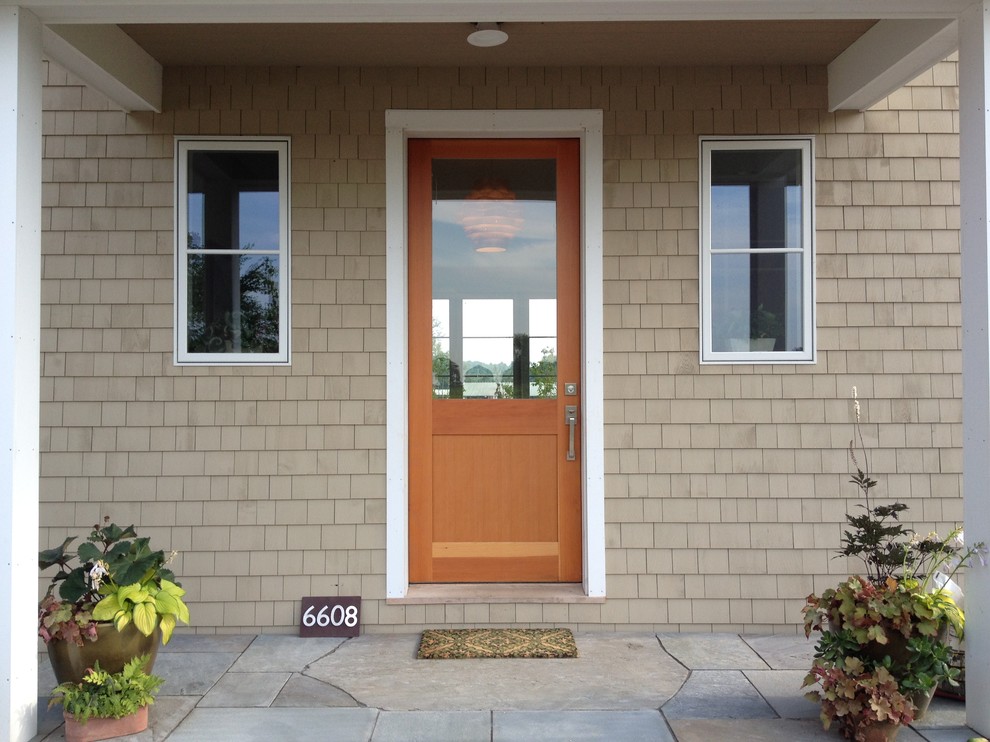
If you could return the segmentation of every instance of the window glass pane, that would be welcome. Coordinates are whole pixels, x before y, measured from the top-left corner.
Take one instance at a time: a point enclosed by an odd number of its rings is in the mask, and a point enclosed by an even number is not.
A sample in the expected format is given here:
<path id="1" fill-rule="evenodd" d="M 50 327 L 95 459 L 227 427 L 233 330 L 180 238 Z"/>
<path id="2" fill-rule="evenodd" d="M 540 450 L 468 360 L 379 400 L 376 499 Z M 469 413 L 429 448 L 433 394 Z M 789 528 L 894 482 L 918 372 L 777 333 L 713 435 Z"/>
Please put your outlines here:
<path id="1" fill-rule="evenodd" d="M 800 253 L 719 254 L 711 257 L 712 349 L 717 352 L 766 351 L 800 351 L 805 348 L 802 328 L 803 316 L 802 257 Z"/>
<path id="2" fill-rule="evenodd" d="M 204 247 L 203 241 L 205 232 L 204 207 L 204 194 L 200 193 L 189 193 L 187 200 L 187 224 L 188 228 L 187 241 L 187 247 L 190 249 L 200 249 Z"/>
<path id="3" fill-rule="evenodd" d="M 187 350 L 191 353 L 276 353 L 279 349 L 279 260 L 277 256 L 222 255 L 190 254 L 188 258 L 187 307 Z"/>
<path id="4" fill-rule="evenodd" d="M 800 249 L 802 232 L 801 191 L 801 152 L 795 149 L 775 150 L 715 150 L 711 156 L 711 250 L 768 249 Z"/>
<path id="5" fill-rule="evenodd" d="M 189 249 L 279 251 L 279 193 L 278 151 L 189 151 L 187 194 L 189 231 L 188 242 Z"/>
<path id="6" fill-rule="evenodd" d="M 434 396 L 450 398 L 513 398 L 554 397 L 556 393 L 556 164 L 554 160 L 440 160 L 433 162 L 433 326 Z"/>
<path id="7" fill-rule="evenodd" d="M 277 191 L 258 191 L 239 193 L 239 245 L 242 250 L 278 250 L 279 240 L 279 195 Z"/>

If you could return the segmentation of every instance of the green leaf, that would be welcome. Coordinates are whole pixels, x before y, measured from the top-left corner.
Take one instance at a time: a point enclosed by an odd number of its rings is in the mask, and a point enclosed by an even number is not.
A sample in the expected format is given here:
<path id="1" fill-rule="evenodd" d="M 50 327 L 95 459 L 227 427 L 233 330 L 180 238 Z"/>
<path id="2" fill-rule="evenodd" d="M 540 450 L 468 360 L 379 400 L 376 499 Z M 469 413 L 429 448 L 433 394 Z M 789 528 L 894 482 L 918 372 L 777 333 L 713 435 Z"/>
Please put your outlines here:
<path id="1" fill-rule="evenodd" d="M 103 559 L 103 552 L 92 543 L 87 541 L 79 545 L 78 552 L 78 556 L 81 562 L 94 562 Z"/>
<path id="2" fill-rule="evenodd" d="M 158 617 L 154 604 L 149 602 L 143 602 L 136 605 L 133 610 L 133 618 L 135 626 L 146 636 L 150 636 L 154 630 Z"/>
<path id="3" fill-rule="evenodd" d="M 70 537 L 65 539 L 60 546 L 45 550 L 39 552 L 39 568 L 43 570 L 56 564 L 60 564 L 66 561 L 65 552 L 66 548 L 75 540 L 75 537 Z"/>
<path id="4" fill-rule="evenodd" d="M 66 575 L 60 587 L 59 592 L 60 596 L 66 601 L 74 603 L 80 600 L 89 590 L 89 584 L 86 578 L 85 572 L 82 567 L 77 567 Z"/>
<path id="5" fill-rule="evenodd" d="M 155 605 L 159 614 L 174 614 L 178 613 L 179 603 L 178 599 L 164 590 L 160 590 L 155 597 Z"/>
<path id="6" fill-rule="evenodd" d="M 123 607 L 127 601 L 137 604 L 147 601 L 150 597 L 149 591 L 138 582 L 125 585 L 117 589 L 118 599 Z"/>
<path id="7" fill-rule="evenodd" d="M 108 621 L 113 620 L 118 613 L 121 612 L 121 606 L 117 594 L 110 594 L 103 598 L 93 609 L 93 618 L 97 621 Z"/>
<path id="8" fill-rule="evenodd" d="M 167 644 L 170 639 L 176 624 L 176 619 L 174 615 L 168 614 L 170 615 L 162 615 L 160 623 L 162 634 L 162 643 Z"/>

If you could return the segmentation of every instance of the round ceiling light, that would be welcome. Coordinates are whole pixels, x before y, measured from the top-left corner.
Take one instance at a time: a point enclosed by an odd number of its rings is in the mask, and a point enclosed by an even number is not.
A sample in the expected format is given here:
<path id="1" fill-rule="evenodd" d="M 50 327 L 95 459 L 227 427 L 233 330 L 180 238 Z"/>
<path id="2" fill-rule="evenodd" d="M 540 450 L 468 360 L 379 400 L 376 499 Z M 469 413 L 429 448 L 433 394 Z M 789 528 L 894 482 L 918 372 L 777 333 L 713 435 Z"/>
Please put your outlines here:
<path id="1" fill-rule="evenodd" d="M 492 47 L 500 45 L 506 42 L 508 38 L 508 34 L 500 29 L 500 24 L 495 22 L 480 22 L 475 25 L 476 30 L 469 34 L 467 38 L 468 43 L 477 47 Z"/>

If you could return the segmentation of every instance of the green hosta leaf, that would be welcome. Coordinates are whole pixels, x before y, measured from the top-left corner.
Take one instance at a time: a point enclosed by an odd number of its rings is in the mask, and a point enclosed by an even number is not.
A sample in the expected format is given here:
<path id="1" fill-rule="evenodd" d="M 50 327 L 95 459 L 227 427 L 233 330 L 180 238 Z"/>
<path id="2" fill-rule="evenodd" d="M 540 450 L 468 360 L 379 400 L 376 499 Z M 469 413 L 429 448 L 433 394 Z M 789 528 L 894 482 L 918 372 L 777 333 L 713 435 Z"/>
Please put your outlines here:
<path id="1" fill-rule="evenodd" d="M 146 636 L 150 636 L 153 632 L 158 618 L 158 614 L 153 603 L 149 602 L 143 602 L 136 605 L 133 610 L 133 620 L 136 627 Z"/>
<path id="2" fill-rule="evenodd" d="M 122 610 L 117 594 L 111 594 L 104 597 L 93 609 L 93 618 L 97 621 L 107 621 L 114 620 L 117 615 Z"/>
<path id="3" fill-rule="evenodd" d="M 160 623 L 162 634 L 162 643 L 167 644 L 170 639 L 176 624 L 176 620 L 175 615 L 170 614 L 166 615 L 162 615 Z"/>
<path id="4" fill-rule="evenodd" d="M 137 604 L 147 602 L 151 597 L 149 591 L 138 582 L 118 588 L 118 599 L 123 606 L 128 601 Z"/>
<path id="5" fill-rule="evenodd" d="M 155 607 L 160 614 L 177 614 L 179 609 L 179 603 L 178 599 L 164 590 L 160 590 L 155 597 Z"/>
<path id="6" fill-rule="evenodd" d="M 169 611 L 175 613 L 177 619 L 187 624 L 189 623 L 189 609 L 181 599 L 187 592 L 178 585 L 168 580 L 163 579 L 161 582 L 161 590 L 159 593 L 159 598 L 164 594 L 170 596 L 175 602 L 175 611 Z"/>

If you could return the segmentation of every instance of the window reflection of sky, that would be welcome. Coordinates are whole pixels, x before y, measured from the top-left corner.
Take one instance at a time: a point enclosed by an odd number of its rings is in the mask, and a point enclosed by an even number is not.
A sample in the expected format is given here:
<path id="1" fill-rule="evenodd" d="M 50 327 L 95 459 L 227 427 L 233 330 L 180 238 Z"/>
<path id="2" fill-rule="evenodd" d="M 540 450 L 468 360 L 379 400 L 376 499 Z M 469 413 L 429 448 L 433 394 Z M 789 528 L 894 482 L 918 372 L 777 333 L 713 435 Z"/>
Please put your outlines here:
<path id="1" fill-rule="evenodd" d="M 243 191 L 238 194 L 238 212 L 239 245 L 224 246 L 214 245 L 218 249 L 246 249 L 279 251 L 279 201 L 277 192 L 257 191 Z M 189 193 L 187 201 L 187 231 L 192 238 L 189 248 L 204 248 L 205 222 L 205 193 Z"/>
<path id="2" fill-rule="evenodd" d="M 513 300 L 528 301 L 530 347 L 531 358 L 538 361 L 544 348 L 556 349 L 556 203 L 552 201 L 520 200 L 515 202 L 519 207 L 523 225 L 518 234 L 506 244 L 505 253 L 479 253 L 468 238 L 460 221 L 465 209 L 465 200 L 435 200 L 433 207 L 433 318 L 439 323 L 433 334 L 441 339 L 445 350 L 450 333 L 449 316 L 449 299 L 463 299 L 463 357 L 467 361 L 510 364 L 512 360 L 512 338 L 515 331 Z"/>
<path id="3" fill-rule="evenodd" d="M 752 242 L 752 230 L 750 220 L 750 185 L 714 185 L 711 189 L 711 250 L 729 250 L 750 249 Z M 800 249 L 802 229 L 801 200 L 801 186 L 787 186 L 784 190 L 785 212 L 785 230 L 784 249 Z"/>

